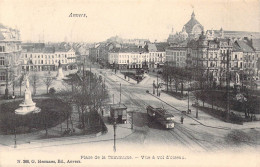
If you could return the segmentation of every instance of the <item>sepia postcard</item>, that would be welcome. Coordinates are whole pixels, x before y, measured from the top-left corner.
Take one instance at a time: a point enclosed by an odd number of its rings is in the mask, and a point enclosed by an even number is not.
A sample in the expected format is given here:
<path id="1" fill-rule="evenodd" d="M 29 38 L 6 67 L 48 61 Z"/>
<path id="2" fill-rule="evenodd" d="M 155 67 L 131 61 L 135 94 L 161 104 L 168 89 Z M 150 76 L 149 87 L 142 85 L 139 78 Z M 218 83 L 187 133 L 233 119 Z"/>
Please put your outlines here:
<path id="1" fill-rule="evenodd" d="M 260 0 L 254 0 L 84 0 L 0 0 L 0 167 L 48 167 L 135 166 L 152 167 L 156 166 L 209 167 L 260 167 Z"/>

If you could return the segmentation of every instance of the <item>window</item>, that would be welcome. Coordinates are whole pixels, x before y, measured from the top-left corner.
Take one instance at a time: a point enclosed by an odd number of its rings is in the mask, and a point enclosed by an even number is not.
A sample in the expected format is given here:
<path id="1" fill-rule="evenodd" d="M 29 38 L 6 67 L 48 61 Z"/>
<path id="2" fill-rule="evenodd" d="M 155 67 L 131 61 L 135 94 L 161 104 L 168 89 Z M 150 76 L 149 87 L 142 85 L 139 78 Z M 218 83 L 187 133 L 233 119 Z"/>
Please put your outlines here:
<path id="1" fill-rule="evenodd" d="M 1 72 L 0 75 L 0 81 L 5 81 L 6 74 L 4 73 L 6 72 Z"/>
<path id="2" fill-rule="evenodd" d="M 4 57 L 0 57 L 0 67 L 1 65 L 4 66 L 5 64 Z"/>
<path id="3" fill-rule="evenodd" d="M 5 52 L 5 46 L 0 46 L 0 52 Z"/>

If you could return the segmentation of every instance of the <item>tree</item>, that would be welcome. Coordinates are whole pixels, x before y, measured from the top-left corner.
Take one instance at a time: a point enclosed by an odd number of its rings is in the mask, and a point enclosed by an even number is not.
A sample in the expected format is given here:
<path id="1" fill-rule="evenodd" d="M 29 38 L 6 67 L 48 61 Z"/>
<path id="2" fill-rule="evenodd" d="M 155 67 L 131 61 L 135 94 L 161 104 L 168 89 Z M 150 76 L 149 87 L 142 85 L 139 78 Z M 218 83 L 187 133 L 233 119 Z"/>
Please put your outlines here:
<path id="1" fill-rule="evenodd" d="M 56 94 L 60 97 L 59 98 L 77 106 L 79 117 L 79 122 L 81 123 L 81 127 L 85 130 L 87 120 L 86 118 L 86 114 L 87 112 L 96 111 L 100 108 L 101 108 L 102 103 L 108 96 L 107 90 L 105 88 L 102 78 L 95 75 L 89 71 L 87 71 L 83 73 L 85 74 L 73 74 L 66 79 L 64 83 L 65 87 L 63 91 L 61 91 Z M 72 84 L 74 86 L 71 88 Z"/>
<path id="2" fill-rule="evenodd" d="M 19 76 L 19 82 L 20 92 L 20 96 L 23 96 L 21 94 L 21 90 L 24 78 L 24 74 L 21 74 L 20 78 Z"/>
<path id="3" fill-rule="evenodd" d="M 48 72 L 43 79 L 43 81 L 46 86 L 47 90 L 47 95 L 49 92 L 49 88 L 52 84 L 53 80 L 53 77 L 52 77 L 50 72 Z"/>
<path id="4" fill-rule="evenodd" d="M 39 78 L 38 74 L 35 72 L 33 72 L 30 77 L 31 83 L 32 83 L 33 91 L 33 95 L 36 95 L 36 90 L 38 86 Z"/>

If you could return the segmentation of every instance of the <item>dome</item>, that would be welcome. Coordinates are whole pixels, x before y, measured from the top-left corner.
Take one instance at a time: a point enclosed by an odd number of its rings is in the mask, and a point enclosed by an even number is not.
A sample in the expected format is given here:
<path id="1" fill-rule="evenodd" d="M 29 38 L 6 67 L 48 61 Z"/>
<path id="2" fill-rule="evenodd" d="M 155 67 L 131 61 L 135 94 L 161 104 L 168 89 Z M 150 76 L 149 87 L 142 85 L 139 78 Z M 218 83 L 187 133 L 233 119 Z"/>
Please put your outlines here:
<path id="1" fill-rule="evenodd" d="M 191 16 L 191 19 L 184 25 L 187 33 L 190 34 L 194 34 L 194 28 L 195 28 L 197 32 L 197 28 L 198 29 L 202 31 L 203 30 L 203 26 L 196 20 L 194 12 L 193 12 Z"/>

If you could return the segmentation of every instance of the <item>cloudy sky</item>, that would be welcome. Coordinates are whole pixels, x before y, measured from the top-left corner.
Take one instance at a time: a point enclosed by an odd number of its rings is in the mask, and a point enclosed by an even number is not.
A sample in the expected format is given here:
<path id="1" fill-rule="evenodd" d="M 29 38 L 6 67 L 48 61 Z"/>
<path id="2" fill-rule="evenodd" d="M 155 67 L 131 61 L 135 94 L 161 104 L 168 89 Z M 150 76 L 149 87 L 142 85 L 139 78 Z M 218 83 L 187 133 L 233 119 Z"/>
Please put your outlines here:
<path id="1" fill-rule="evenodd" d="M 181 31 L 182 27 L 190 18 L 191 14 L 194 8 L 197 20 L 203 25 L 205 29 L 220 29 L 222 26 L 224 30 L 253 31 L 260 31 L 260 0 L 211 0 L 210 2 L 207 0 L 146 0 L 57 0 L 0 0 L 0 23 L 13 28 L 17 27 L 21 31 L 22 40 L 27 41 L 37 41 L 44 38 L 44 42 L 53 41 L 72 41 L 97 42 L 102 41 L 112 36 L 117 35 L 126 38 L 142 38 L 161 41 L 166 40 L 173 26 L 175 31 Z M 86 14 L 87 18 L 73 18 L 69 17 L 70 13 L 79 14 Z"/>

